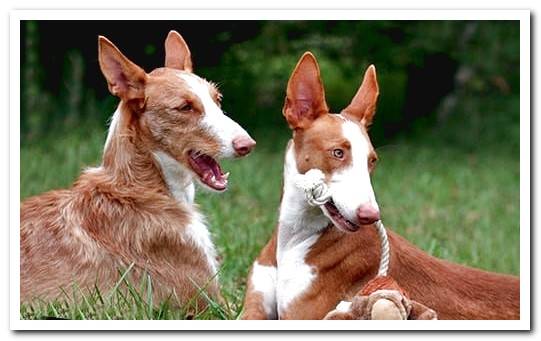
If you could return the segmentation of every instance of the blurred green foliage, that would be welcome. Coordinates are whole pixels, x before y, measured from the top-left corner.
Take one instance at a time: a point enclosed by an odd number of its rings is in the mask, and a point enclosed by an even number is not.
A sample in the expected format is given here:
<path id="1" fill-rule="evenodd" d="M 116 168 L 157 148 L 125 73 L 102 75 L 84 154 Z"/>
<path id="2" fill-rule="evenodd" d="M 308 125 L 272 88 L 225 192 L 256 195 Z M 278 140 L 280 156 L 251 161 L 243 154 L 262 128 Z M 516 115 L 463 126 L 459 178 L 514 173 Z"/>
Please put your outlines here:
<path id="1" fill-rule="evenodd" d="M 360 84 L 364 71 L 369 64 L 376 64 L 381 93 L 377 118 L 371 134 L 377 145 L 389 144 L 398 135 L 413 137 L 428 130 L 437 130 L 447 126 L 457 112 L 469 112 L 467 126 L 474 125 L 475 129 L 464 131 L 459 125 L 453 128 L 456 142 L 466 148 L 473 148 L 465 142 L 476 142 L 480 131 L 491 129 L 489 146 L 508 136 L 507 128 L 492 123 L 501 121 L 494 111 L 494 104 L 504 102 L 506 121 L 516 122 L 518 129 L 519 111 L 517 100 L 519 93 L 519 22 L 515 21 L 267 21 L 259 23 L 250 37 L 239 41 L 232 30 L 225 29 L 212 35 L 208 41 L 209 50 L 219 44 L 221 56 L 215 62 L 198 65 L 198 50 L 193 51 L 197 73 L 218 83 L 225 97 L 224 109 L 257 136 L 261 130 L 266 138 L 287 133 L 281 112 L 287 80 L 298 59 L 305 51 L 310 50 L 317 56 L 321 69 L 329 105 L 335 113 L 347 105 Z M 22 65 L 21 102 L 21 142 L 30 141 L 50 132 L 83 124 L 103 126 L 118 101 L 111 96 L 98 96 L 94 87 L 86 85 L 84 75 L 91 67 L 93 73 L 100 74 L 95 64 L 97 54 L 87 55 L 76 49 L 67 50 L 59 90 L 50 91 L 44 76 L 48 71 L 42 66 L 43 50 L 37 47 L 48 42 L 40 40 L 40 27 L 45 27 L 43 22 L 28 21 L 23 23 L 25 58 Z M 157 61 L 162 61 L 162 34 L 149 41 L 139 41 L 139 52 Z M 122 51 L 125 42 L 117 41 Z M 127 53 L 137 63 L 142 63 Z M 513 142 L 518 149 L 518 139 Z M 105 88 L 105 81 L 98 86 Z M 208 51 L 199 51 L 200 56 Z M 149 65 L 141 65 L 149 70 Z M 448 128 L 445 133 L 450 136 Z"/>

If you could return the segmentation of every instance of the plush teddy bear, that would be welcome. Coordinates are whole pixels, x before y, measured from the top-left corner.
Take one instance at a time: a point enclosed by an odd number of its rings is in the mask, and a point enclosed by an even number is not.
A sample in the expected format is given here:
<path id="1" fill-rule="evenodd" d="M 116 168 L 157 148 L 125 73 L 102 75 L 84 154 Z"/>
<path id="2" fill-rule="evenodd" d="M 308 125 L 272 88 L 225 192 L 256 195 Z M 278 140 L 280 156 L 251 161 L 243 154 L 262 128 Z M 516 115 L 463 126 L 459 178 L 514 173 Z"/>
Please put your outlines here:
<path id="1" fill-rule="evenodd" d="M 407 294 L 398 284 L 394 279 L 388 276 L 382 276 L 374 278 L 370 281 L 356 294 L 351 302 L 341 301 L 336 308 L 327 314 L 324 319 L 333 320 L 436 320 L 437 316 L 436 312 L 420 303 L 411 300 Z"/>

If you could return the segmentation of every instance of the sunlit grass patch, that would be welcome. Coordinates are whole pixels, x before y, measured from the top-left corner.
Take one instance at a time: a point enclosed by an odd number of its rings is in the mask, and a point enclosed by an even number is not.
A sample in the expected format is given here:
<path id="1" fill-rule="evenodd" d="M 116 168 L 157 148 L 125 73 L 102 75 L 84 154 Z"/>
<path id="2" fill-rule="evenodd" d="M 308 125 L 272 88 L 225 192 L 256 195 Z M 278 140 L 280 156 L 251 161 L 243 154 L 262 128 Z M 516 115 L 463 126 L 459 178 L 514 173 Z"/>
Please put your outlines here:
<path id="1" fill-rule="evenodd" d="M 444 145 L 398 141 L 394 144 L 377 149 L 380 160 L 372 181 L 381 210 L 384 224 L 430 254 L 452 261 L 492 271 L 519 274 L 519 159 L 517 154 L 481 148 L 471 151 Z M 254 132 L 259 145 L 246 159 L 226 161 L 222 164 L 225 171 L 231 171 L 230 187 L 226 193 L 218 194 L 199 189 L 195 199 L 207 218 L 221 261 L 219 276 L 224 302 L 209 301 L 208 308 L 189 318 L 200 319 L 237 319 L 242 309 L 246 277 L 253 260 L 270 237 L 276 225 L 281 190 L 283 159 L 287 136 L 279 135 L 271 141 L 265 137 L 265 132 Z M 21 147 L 21 199 L 52 189 L 67 187 L 75 180 L 83 167 L 99 164 L 105 136 L 105 128 L 85 128 L 85 132 L 75 131 Z M 113 294 L 113 299 L 106 300 L 108 293 L 76 289 L 76 293 L 85 299 L 78 301 L 73 298 L 73 288 L 55 302 L 37 301 L 21 307 L 21 317 L 27 319 L 54 317 L 74 319 L 184 319 L 188 317 L 182 309 L 175 308 L 166 302 L 149 302 L 148 290 L 148 286 L 127 287 L 127 291 L 120 290 Z"/>

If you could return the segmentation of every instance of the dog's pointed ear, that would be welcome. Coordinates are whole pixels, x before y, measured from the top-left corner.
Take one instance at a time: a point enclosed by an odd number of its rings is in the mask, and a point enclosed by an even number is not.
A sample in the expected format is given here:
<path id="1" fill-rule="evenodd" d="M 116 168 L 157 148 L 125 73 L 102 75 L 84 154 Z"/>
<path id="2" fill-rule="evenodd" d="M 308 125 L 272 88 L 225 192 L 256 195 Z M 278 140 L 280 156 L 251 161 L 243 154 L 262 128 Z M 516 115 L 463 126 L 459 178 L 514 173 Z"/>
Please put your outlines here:
<path id="1" fill-rule="evenodd" d="M 192 66 L 191 53 L 185 41 L 179 33 L 173 30 L 169 32 L 169 33 L 165 41 L 165 49 L 166 53 L 165 62 L 165 67 L 172 68 L 189 72 L 192 72 L 193 67 Z"/>
<path id="2" fill-rule="evenodd" d="M 375 114 L 378 96 L 379 96 L 379 89 L 376 74 L 376 70 L 374 65 L 370 65 L 365 73 L 363 81 L 352 101 L 342 112 L 349 115 L 358 120 L 366 127 L 369 127 L 372 123 Z"/>
<path id="3" fill-rule="evenodd" d="M 283 109 L 283 113 L 291 129 L 302 129 L 307 127 L 313 121 L 321 115 L 328 113 L 328 107 L 325 100 L 325 95 L 318 64 L 313 54 L 309 52 L 305 52 L 297 64 L 288 82 L 285 103 Z"/>
<path id="4" fill-rule="evenodd" d="M 134 100 L 144 99 L 145 95 L 145 87 L 147 76 L 144 70 L 132 62 L 120 52 L 118 48 L 113 43 L 103 36 L 99 36 L 98 41 L 98 47 L 99 63 L 101 70 L 107 81 L 109 90 L 112 94 L 127 102 Z"/>

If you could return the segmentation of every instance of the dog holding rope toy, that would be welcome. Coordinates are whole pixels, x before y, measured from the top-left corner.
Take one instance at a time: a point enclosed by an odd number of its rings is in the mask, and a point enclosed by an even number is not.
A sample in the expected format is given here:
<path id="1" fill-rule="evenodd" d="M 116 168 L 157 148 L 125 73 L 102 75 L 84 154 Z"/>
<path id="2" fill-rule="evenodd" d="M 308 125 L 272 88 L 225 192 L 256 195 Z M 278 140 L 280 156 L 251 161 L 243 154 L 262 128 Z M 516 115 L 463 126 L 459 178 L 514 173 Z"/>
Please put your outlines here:
<path id="1" fill-rule="evenodd" d="M 283 114 L 292 132 L 285 154 L 282 193 L 276 230 L 253 263 L 248 278 L 242 319 L 323 319 L 338 306 L 344 310 L 362 305 L 362 296 L 372 297 L 374 304 L 368 305 L 371 318 L 419 318 L 414 302 L 422 303 L 437 312 L 437 319 L 520 319 L 520 282 L 518 277 L 490 272 L 454 263 L 434 257 L 409 242 L 401 236 L 383 228 L 379 208 L 371 182 L 371 175 L 377 165 L 378 156 L 370 141 L 369 128 L 374 118 L 379 90 L 374 66 L 368 66 L 361 84 L 349 105 L 338 113 L 332 113 L 326 103 L 324 89 L 317 61 L 308 51 L 301 57 L 288 82 Z M 358 291 L 373 280 L 386 275 L 395 280 L 408 295 L 384 295 L 384 291 L 363 294 Z M 302 177 L 313 169 L 320 170 L 317 187 L 303 188 Z M 385 239 L 388 244 L 388 258 L 384 250 Z M 369 317 L 365 314 L 358 314 L 357 318 Z M 328 188 L 323 187 L 320 178 Z"/>
<path id="2" fill-rule="evenodd" d="M 435 311 L 409 298 L 407 294 L 392 277 L 387 276 L 389 264 L 389 245 L 386 232 L 382 222 L 378 221 L 375 225 L 381 242 L 381 258 L 377 276 L 366 284 L 353 299 L 351 302 L 341 301 L 336 308 L 327 314 L 324 319 L 335 320 L 339 319 L 356 320 L 402 320 L 413 319 L 434 320 L 438 318 Z M 298 174 L 296 185 L 303 190 L 310 205 L 317 206 L 324 205 L 332 196 L 330 191 L 324 180 L 324 174 L 318 169 L 312 169 L 304 174 Z"/>

